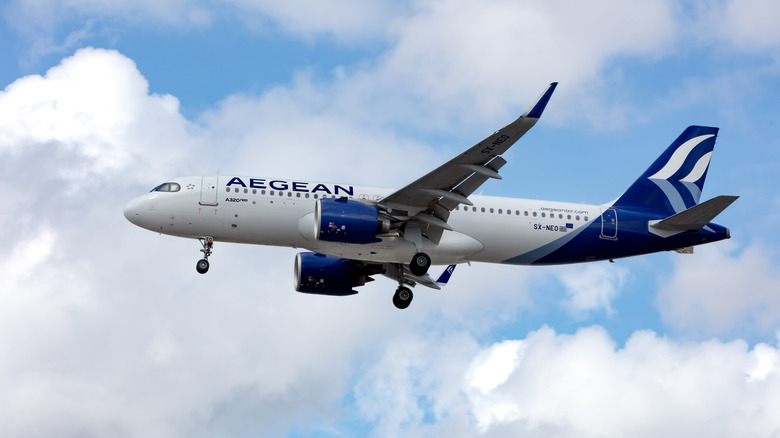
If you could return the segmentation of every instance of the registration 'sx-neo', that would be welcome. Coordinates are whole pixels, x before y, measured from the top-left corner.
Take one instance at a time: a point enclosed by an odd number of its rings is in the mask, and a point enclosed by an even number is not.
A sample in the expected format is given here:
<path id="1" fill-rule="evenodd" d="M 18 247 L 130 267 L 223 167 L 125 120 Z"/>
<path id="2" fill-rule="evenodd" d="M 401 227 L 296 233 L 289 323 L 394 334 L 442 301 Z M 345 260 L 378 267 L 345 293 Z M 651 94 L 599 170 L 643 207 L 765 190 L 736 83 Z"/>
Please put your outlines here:
<path id="1" fill-rule="evenodd" d="M 515 121 L 414 182 L 398 190 L 271 178 L 232 176 L 200 176 L 179 178 L 165 183 L 127 204 L 124 213 L 127 219 L 138 226 L 165 234 L 200 239 L 204 256 L 197 264 L 198 273 L 206 273 L 214 241 L 283 246 L 308 249 L 296 256 L 294 272 L 296 291 L 341 296 L 356 293 L 353 289 L 382 274 L 399 282 L 393 301 L 398 308 L 406 308 L 413 298 L 409 287 L 418 284 L 438 289 L 449 280 L 455 264 L 471 261 L 525 265 L 545 265 L 598 261 L 668 250 L 690 253 L 693 246 L 729 238 L 729 229 L 709 222 L 738 197 L 719 196 L 699 204 L 718 129 L 700 126 L 689 126 L 628 190 L 610 204 L 592 205 L 472 195 L 488 178 L 500 179 L 498 171 L 508 162 L 501 156 L 538 121 L 557 84 L 553 82 L 530 109 Z M 449 265 L 436 281 L 427 274 L 430 264 Z"/>

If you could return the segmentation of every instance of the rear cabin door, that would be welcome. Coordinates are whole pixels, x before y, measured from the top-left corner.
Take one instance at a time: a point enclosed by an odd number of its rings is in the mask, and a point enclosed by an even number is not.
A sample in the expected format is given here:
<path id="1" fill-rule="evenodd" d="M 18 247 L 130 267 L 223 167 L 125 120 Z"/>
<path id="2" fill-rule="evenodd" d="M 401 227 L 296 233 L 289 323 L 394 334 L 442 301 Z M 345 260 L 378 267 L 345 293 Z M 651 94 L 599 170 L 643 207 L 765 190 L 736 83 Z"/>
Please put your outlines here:
<path id="1" fill-rule="evenodd" d="M 601 217 L 602 221 L 601 238 L 612 240 L 617 240 L 617 228 L 618 226 L 616 210 L 613 208 L 609 208 L 602 211 Z"/>
<path id="2" fill-rule="evenodd" d="M 200 205 L 218 205 L 217 198 L 217 187 L 218 177 L 214 176 L 202 176 L 201 194 Z"/>

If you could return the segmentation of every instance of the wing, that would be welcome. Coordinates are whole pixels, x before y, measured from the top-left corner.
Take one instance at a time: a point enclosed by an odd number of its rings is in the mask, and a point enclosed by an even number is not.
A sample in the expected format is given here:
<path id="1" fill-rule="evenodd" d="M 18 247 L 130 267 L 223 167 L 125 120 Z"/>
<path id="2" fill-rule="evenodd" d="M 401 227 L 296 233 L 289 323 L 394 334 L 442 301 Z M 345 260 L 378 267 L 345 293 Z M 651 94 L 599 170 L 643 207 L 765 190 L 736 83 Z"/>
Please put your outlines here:
<path id="1" fill-rule="evenodd" d="M 447 221 L 452 210 L 460 204 L 473 205 L 467 198 L 489 178 L 502 179 L 497 172 L 506 162 L 501 156 L 536 123 L 544 110 L 558 83 L 554 81 L 527 111 L 516 120 L 436 169 L 403 188 L 380 200 L 378 204 L 386 209 L 395 219 L 403 221 L 417 221 L 424 236 L 438 245 L 444 230 L 452 230 Z"/>

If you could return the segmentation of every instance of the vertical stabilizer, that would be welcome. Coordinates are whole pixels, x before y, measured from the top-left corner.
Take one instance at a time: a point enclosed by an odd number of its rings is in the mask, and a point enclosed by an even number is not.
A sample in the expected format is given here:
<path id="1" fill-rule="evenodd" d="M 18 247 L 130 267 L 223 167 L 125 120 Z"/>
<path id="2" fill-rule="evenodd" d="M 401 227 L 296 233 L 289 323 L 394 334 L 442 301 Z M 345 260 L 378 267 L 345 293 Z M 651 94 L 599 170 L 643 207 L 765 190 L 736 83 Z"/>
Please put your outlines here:
<path id="1" fill-rule="evenodd" d="M 612 206 L 620 208 L 655 210 L 661 214 L 674 215 L 698 204 L 701 195 L 718 131 L 717 127 L 689 126 L 664 152 L 629 188 Z"/>

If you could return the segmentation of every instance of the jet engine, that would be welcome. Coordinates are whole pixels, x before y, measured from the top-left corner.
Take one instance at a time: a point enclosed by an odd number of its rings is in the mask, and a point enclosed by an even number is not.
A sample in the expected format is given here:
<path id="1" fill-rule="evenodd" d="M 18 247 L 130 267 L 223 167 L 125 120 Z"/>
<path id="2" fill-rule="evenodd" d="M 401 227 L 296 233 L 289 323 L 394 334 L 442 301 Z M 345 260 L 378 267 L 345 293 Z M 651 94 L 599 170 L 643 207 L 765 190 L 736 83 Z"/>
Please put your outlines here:
<path id="1" fill-rule="evenodd" d="M 296 291 L 305 293 L 335 296 L 343 296 L 357 294 L 352 288 L 363 285 L 369 280 L 367 274 L 358 270 L 355 261 L 309 252 L 303 252 L 296 255 L 294 275 Z"/>
<path id="2" fill-rule="evenodd" d="M 361 244 L 379 242 L 378 234 L 386 233 L 390 227 L 390 220 L 380 217 L 378 206 L 344 198 L 323 198 L 317 201 L 315 209 L 315 235 L 318 240 L 334 242 L 354 243 Z"/>

